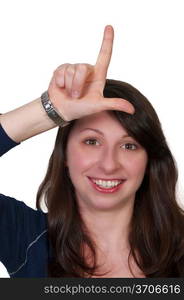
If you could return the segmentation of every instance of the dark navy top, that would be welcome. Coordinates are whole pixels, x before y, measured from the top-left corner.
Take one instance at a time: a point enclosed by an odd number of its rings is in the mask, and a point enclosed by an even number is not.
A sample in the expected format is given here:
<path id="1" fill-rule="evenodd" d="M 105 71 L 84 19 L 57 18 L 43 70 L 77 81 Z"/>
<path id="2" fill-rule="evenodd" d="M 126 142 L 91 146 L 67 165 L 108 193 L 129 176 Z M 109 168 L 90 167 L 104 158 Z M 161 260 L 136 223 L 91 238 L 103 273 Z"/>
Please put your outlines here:
<path id="1" fill-rule="evenodd" d="M 9 273 L 10 277 L 31 277 L 35 278 L 40 277 L 47 277 L 47 270 L 48 262 L 51 256 L 51 252 L 48 240 L 47 229 L 47 214 L 39 210 L 35 210 L 29 207 L 23 202 L 2 194 L 0 194 L 0 260 L 4 265 Z M 1 156 L 12 148 L 20 144 L 13 141 L 6 133 L 0 124 L 0 156 Z"/>

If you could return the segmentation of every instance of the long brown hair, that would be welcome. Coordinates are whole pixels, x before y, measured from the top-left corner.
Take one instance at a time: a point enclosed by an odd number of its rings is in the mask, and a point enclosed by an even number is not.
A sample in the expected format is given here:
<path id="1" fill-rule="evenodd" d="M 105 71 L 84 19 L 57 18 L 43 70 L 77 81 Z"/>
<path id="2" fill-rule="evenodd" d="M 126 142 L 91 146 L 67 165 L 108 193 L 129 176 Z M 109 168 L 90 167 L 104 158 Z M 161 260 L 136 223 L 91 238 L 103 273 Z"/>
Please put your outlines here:
<path id="1" fill-rule="evenodd" d="M 135 138 L 145 149 L 148 155 L 148 162 L 143 181 L 136 194 L 129 238 L 130 248 L 129 259 L 131 254 L 146 277 L 184 277 L 184 212 L 177 202 L 176 195 L 176 185 L 178 177 L 178 173 L 176 163 L 168 145 L 162 130 L 161 124 L 155 111 L 151 104 L 146 97 L 130 84 L 118 80 L 107 79 L 104 91 L 104 97 L 110 98 L 115 97 L 126 99 L 134 105 L 135 109 L 135 114 L 131 115 L 124 112 L 116 111 L 111 111 L 127 131 L 129 135 Z M 53 258 L 49 264 L 49 276 L 54 277 L 87 277 L 83 274 L 94 275 L 98 267 L 96 261 L 95 243 L 88 234 L 79 211 L 75 195 L 75 189 L 68 175 L 67 168 L 65 164 L 66 156 L 66 147 L 69 134 L 76 121 L 74 119 L 68 127 L 60 128 L 59 127 L 53 152 L 50 158 L 47 172 L 45 177 L 39 188 L 37 195 L 37 208 L 41 209 L 41 200 L 43 196 L 48 209 L 48 232 L 53 254 Z M 89 265 L 85 260 L 84 253 L 84 244 L 91 250 L 93 263 Z"/>

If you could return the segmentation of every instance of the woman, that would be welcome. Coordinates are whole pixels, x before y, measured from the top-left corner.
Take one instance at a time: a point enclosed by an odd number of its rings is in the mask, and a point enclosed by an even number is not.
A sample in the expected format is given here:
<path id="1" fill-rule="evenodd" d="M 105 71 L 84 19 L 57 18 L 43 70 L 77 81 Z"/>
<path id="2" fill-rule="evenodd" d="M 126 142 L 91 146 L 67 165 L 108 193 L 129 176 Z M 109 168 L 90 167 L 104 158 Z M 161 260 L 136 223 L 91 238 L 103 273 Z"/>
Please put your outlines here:
<path id="1" fill-rule="evenodd" d="M 87 64 L 63 64 L 55 71 L 47 92 L 42 97 L 16 110 L 1 116 L 1 154 L 30 137 L 60 125 L 46 175 L 37 194 L 37 211 L 32 210 L 23 203 L 5 195 L 0 195 L 1 215 L 0 226 L 1 230 L 0 241 L 1 245 L 0 256 L 11 277 L 176 277 L 182 277 L 184 273 L 184 250 L 183 237 L 184 223 L 183 212 L 176 202 L 175 190 L 177 179 L 177 171 L 174 160 L 166 142 L 159 120 L 152 106 L 140 92 L 129 84 L 119 81 L 106 79 L 107 71 L 111 56 L 113 40 L 113 28 L 106 25 L 101 49 L 95 67 Z M 48 214 L 41 212 L 41 201 L 43 195 L 48 209 Z"/>

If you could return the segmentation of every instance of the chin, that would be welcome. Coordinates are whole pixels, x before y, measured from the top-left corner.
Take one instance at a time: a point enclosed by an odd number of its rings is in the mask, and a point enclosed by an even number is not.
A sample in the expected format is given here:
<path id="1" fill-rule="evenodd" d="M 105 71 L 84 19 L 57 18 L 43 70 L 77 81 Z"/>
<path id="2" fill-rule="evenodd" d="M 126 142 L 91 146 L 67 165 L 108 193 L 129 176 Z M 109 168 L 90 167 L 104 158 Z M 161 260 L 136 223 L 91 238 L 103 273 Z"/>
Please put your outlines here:
<path id="1" fill-rule="evenodd" d="M 123 205 L 122 199 L 121 201 L 116 201 L 118 202 L 113 201 L 113 198 L 112 201 L 107 201 L 111 199 L 109 199 L 105 198 L 107 199 L 102 199 L 97 202 L 95 200 L 95 203 L 93 202 L 88 203 L 88 207 L 89 207 L 94 210 L 101 211 L 110 211 L 117 210 L 119 211 Z"/>

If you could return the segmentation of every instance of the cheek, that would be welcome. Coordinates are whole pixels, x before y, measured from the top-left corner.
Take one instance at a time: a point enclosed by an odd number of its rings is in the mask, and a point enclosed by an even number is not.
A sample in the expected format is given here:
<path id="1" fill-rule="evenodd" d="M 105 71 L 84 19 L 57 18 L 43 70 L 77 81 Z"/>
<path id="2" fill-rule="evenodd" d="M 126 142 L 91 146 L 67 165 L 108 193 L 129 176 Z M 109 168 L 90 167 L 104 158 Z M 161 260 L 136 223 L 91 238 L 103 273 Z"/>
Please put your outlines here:
<path id="1" fill-rule="evenodd" d="M 134 157 L 126 162 L 126 167 L 127 171 L 132 178 L 134 177 L 135 178 L 140 181 L 143 179 L 147 163 L 147 157 L 146 153 L 142 153 L 139 155 Z"/>
<path id="2" fill-rule="evenodd" d="M 73 171 L 71 172 L 77 172 L 80 170 L 84 169 L 84 170 L 88 168 L 93 163 L 94 159 L 95 158 L 91 155 L 90 155 L 78 147 L 79 148 L 75 147 L 69 147 L 67 151 L 67 163 L 68 167 Z M 69 149 L 77 149 L 77 150 L 74 151 Z"/>

